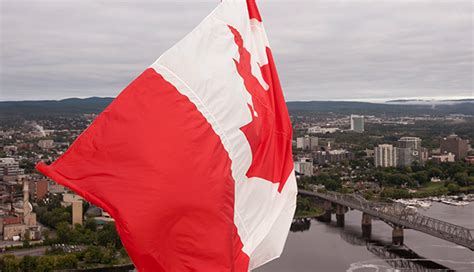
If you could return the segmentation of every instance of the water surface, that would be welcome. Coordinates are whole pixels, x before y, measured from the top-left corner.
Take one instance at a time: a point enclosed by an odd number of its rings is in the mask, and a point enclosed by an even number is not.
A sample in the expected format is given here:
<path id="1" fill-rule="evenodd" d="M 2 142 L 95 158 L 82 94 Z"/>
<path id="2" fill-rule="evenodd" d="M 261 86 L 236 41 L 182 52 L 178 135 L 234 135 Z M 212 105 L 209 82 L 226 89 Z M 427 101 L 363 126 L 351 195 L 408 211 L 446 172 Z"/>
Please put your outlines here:
<path id="1" fill-rule="evenodd" d="M 358 211 L 351 211 L 346 213 L 344 229 L 336 227 L 334 213 L 330 224 L 314 220 L 296 227 L 299 231 L 290 232 L 282 257 L 254 270 L 258 272 L 298 272 L 321 271 L 325 272 L 340 271 L 474 271 L 474 255 L 473 251 L 451 243 L 414 230 L 405 230 L 405 245 L 401 247 L 391 246 L 392 227 L 381 221 L 373 220 L 372 225 L 372 235 L 370 241 L 366 241 L 362 236 L 360 223 L 362 214 Z M 420 213 L 455 224 L 474 229 L 474 203 L 461 207 L 450 206 L 439 203 L 434 203 L 428 210 L 419 209 Z M 310 222 L 309 229 L 302 231 L 302 229 L 308 228 Z"/>

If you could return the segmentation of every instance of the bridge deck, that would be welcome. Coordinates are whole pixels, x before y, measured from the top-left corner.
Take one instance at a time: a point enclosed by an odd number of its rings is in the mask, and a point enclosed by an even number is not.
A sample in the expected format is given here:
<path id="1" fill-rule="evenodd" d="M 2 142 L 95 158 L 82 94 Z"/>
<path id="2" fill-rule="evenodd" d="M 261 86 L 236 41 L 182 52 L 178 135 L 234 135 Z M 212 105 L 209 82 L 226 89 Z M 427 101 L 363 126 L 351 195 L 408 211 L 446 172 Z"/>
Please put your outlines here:
<path id="1" fill-rule="evenodd" d="M 370 202 L 361 197 L 354 195 L 341 194 L 332 192 L 326 193 L 314 192 L 300 189 L 298 194 L 320 198 L 331 202 L 358 210 L 380 219 L 393 226 L 400 226 L 422 232 L 436 237 L 468 248 L 474 251 L 474 241 L 472 233 L 470 229 L 437 219 L 422 215 L 406 208 L 404 205 L 396 203 L 394 204 L 387 204 Z"/>

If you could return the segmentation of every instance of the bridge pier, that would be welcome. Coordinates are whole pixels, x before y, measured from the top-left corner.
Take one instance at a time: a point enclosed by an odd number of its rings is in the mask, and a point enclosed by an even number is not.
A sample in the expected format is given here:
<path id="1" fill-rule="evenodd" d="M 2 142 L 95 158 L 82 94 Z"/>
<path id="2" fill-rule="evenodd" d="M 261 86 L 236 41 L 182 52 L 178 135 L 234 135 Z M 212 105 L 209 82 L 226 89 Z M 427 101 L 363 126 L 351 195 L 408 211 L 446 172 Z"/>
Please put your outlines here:
<path id="1" fill-rule="evenodd" d="M 340 227 L 344 227 L 345 223 L 345 207 L 343 205 L 339 205 L 339 203 L 336 207 L 336 218 L 337 226 Z"/>
<path id="2" fill-rule="evenodd" d="M 404 231 L 403 227 L 399 226 L 395 226 L 393 229 L 392 234 L 392 243 L 395 245 L 403 245 L 404 241 Z"/>
<path id="3" fill-rule="evenodd" d="M 372 222 L 372 218 L 369 214 L 363 213 L 362 216 L 361 225 L 362 223 L 362 233 L 363 237 L 369 239 L 371 238 Z"/>
<path id="4" fill-rule="evenodd" d="M 326 222 L 331 222 L 332 203 L 329 201 L 324 201 L 324 202 L 323 206 L 325 210 L 325 214 L 322 217 L 323 221 Z"/>

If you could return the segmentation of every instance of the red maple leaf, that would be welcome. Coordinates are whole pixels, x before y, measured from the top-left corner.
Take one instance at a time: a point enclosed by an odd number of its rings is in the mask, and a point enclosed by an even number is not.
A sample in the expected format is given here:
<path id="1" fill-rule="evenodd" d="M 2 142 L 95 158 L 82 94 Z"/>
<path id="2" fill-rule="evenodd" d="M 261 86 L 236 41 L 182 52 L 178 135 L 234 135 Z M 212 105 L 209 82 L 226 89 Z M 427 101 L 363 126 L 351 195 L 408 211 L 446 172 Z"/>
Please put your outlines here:
<path id="1" fill-rule="evenodd" d="M 239 74 L 242 78 L 246 89 L 252 97 L 252 105 L 248 104 L 252 119 L 250 123 L 242 127 L 241 130 L 245 135 L 250 145 L 252 153 L 252 163 L 247 173 L 247 177 L 258 177 L 269 181 L 273 183 L 279 183 L 278 190 L 280 193 L 293 168 L 292 155 L 292 128 L 273 58 L 270 48 L 266 47 L 266 52 L 268 60 L 268 64 L 261 66 L 260 69 L 264 80 L 269 86 L 268 91 L 263 87 L 258 80 L 252 73 L 251 66 L 251 53 L 243 46 L 243 40 L 238 30 L 231 26 L 228 26 L 234 36 L 235 43 L 238 47 L 238 51 L 240 56 L 239 60 L 234 59 L 237 70 Z"/>

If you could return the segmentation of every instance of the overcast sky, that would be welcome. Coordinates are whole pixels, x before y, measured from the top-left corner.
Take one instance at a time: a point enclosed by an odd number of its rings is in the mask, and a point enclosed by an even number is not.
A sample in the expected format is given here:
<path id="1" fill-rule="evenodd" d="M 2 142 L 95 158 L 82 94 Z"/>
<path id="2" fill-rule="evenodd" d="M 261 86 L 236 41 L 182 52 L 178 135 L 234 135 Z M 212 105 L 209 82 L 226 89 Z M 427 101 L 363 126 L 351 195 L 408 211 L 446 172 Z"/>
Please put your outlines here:
<path id="1" fill-rule="evenodd" d="M 390 0 L 383 1 L 351 0 L 310 0 L 306 1 L 288 0 L 259 0 L 260 8 L 279 71 L 287 100 L 369 100 L 416 97 L 474 97 L 473 4 L 471 0 L 420 1 Z M 0 100 L 60 99 L 69 97 L 116 96 L 123 88 L 166 50 L 193 28 L 218 4 L 219 0 L 101 0 L 1 0 Z"/>

